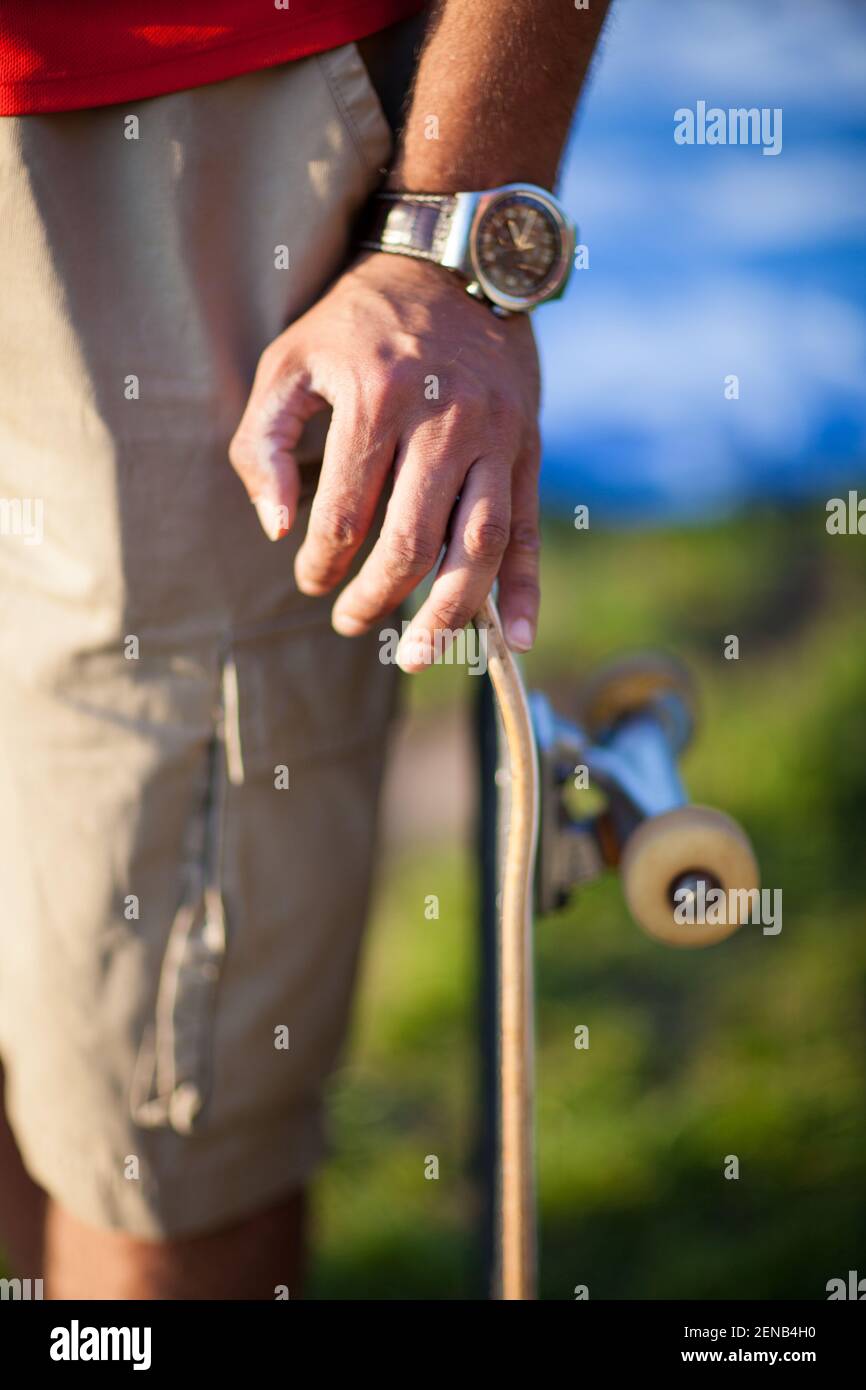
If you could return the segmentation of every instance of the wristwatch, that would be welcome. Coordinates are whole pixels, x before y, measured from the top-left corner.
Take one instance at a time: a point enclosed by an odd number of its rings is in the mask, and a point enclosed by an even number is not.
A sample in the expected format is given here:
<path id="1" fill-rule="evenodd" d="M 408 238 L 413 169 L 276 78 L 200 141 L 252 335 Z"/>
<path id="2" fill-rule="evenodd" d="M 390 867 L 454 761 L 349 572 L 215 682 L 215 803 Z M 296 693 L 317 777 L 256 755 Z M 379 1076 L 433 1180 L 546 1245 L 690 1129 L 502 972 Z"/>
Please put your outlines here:
<path id="1" fill-rule="evenodd" d="M 466 292 L 485 302 L 500 316 L 528 311 L 563 294 L 572 268 L 576 236 L 575 226 L 552 193 L 530 184 L 515 183 L 484 191 L 443 194 L 385 191 L 374 194 L 361 224 L 358 245 L 364 248 L 423 259 L 447 267 L 467 280 Z"/>

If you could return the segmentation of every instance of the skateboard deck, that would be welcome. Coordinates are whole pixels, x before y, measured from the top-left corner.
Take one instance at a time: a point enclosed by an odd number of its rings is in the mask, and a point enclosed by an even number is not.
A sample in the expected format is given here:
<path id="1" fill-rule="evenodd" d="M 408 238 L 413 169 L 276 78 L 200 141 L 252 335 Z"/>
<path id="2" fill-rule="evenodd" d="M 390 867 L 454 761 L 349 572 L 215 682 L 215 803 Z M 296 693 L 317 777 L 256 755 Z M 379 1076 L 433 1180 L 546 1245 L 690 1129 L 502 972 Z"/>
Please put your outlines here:
<path id="1" fill-rule="evenodd" d="M 515 658 L 507 646 L 494 599 L 487 599 L 475 621 L 487 644 L 487 668 L 495 696 L 501 730 L 501 757 L 497 780 L 506 813 L 500 859 L 500 887 L 497 904 L 495 1008 L 498 1024 L 498 1133 L 495 1137 L 496 1192 L 494 1203 L 494 1293 L 502 1299 L 532 1299 L 535 1295 L 536 1249 L 533 1120 L 534 1008 L 532 931 L 535 857 L 538 833 L 539 798 L 536 748 L 528 699 Z"/>
<path id="2" fill-rule="evenodd" d="M 578 701 L 579 723 L 559 719 L 542 694 L 527 695 L 516 660 L 506 644 L 495 600 L 490 596 L 474 621 L 486 644 L 487 667 L 497 714 L 496 828 L 495 876 L 482 864 L 482 896 L 495 897 L 492 940 L 485 960 L 490 980 L 482 995 L 490 1000 L 487 1041 L 488 1180 L 493 1189 L 491 1248 L 492 1295 L 502 1299 L 533 1299 L 536 1291 L 536 1212 L 534 1166 L 534 1049 L 533 916 L 564 905 L 574 888 L 612 866 L 618 871 L 627 908 L 635 922 L 656 941 L 675 947 L 707 947 L 726 938 L 747 920 L 760 879 L 749 838 L 735 821 L 716 809 L 689 803 L 678 772 L 678 759 L 691 737 L 695 725 L 694 690 L 681 664 L 652 652 L 617 661 L 586 684 Z M 604 809 L 587 819 L 572 819 L 563 792 L 579 765 L 604 798 Z M 704 900 L 708 888 L 722 891 L 731 907 L 722 921 L 699 921 L 678 909 Z"/>

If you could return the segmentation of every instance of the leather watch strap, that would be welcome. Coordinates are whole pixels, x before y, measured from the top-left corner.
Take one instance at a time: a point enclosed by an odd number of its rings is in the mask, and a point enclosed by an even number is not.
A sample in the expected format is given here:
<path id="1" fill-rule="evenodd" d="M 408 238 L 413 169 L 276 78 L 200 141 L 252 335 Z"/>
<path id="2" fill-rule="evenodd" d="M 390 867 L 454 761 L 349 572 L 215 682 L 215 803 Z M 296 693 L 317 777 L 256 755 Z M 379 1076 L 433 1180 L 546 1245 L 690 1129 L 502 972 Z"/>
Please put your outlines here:
<path id="1" fill-rule="evenodd" d="M 359 228 L 358 245 L 362 248 L 412 256 L 440 263 L 457 200 L 451 195 L 381 192 L 372 197 Z"/>

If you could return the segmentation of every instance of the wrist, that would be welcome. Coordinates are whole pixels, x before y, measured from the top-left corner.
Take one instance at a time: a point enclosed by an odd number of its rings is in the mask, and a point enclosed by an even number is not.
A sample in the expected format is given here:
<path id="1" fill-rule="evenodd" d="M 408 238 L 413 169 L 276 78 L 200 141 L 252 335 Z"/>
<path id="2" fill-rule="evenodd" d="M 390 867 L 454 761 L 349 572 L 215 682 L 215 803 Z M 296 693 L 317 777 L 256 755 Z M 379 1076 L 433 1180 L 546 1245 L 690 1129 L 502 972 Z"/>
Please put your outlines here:
<path id="1" fill-rule="evenodd" d="M 520 157 L 497 142 L 496 148 L 477 148 L 477 135 L 467 129 L 462 140 L 452 132 L 447 146 L 437 139 L 416 136 L 410 127 L 404 131 L 401 142 L 383 187 L 390 191 L 449 194 L 460 190 L 494 188 L 518 182 L 553 188 L 556 182 L 559 164 L 559 147 L 554 148 L 539 157 L 537 150 L 531 157 Z"/>

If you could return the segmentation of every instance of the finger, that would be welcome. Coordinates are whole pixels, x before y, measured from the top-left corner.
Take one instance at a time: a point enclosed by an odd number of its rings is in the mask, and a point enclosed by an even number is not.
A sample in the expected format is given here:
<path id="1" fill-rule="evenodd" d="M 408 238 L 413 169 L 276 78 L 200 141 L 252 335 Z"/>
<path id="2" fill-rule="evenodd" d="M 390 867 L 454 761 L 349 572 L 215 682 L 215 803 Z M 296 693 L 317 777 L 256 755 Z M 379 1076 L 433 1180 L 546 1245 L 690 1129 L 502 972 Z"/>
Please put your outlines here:
<path id="1" fill-rule="evenodd" d="M 512 512 L 510 536 L 499 572 L 499 606 L 507 643 L 514 651 L 529 651 L 535 639 L 540 601 L 539 572 L 540 546 L 538 481 L 540 445 L 536 437 L 525 446 L 515 465 L 512 489 Z"/>
<path id="2" fill-rule="evenodd" d="M 388 421 L 384 396 L 360 392 L 353 382 L 335 392 L 336 402 L 326 441 L 321 472 L 310 515 L 306 536 L 295 558 L 295 576 L 300 590 L 311 596 L 328 592 L 343 578 L 371 526 L 382 490 L 390 471 L 397 442 L 397 430 Z"/>
<path id="3" fill-rule="evenodd" d="M 309 373 L 299 366 L 291 367 L 284 358 L 276 371 L 266 349 L 243 416 L 229 447 L 229 458 L 256 509 L 263 528 L 270 539 L 277 540 L 289 531 L 297 515 L 300 480 L 295 452 L 306 422 L 329 404 L 320 392 L 311 390 Z"/>
<path id="4" fill-rule="evenodd" d="M 445 651 L 455 635 L 474 617 L 489 593 L 500 567 L 510 534 L 511 470 L 499 459 L 480 459 L 469 470 L 454 517 L 448 547 L 430 593 L 401 640 L 396 660 L 405 671 L 415 672 L 431 664 L 435 656 Z"/>
<path id="5" fill-rule="evenodd" d="M 472 458 L 444 439 L 435 422 L 426 422 L 414 431 L 396 462 L 396 477 L 380 536 L 357 576 L 347 585 L 334 606 L 331 623 L 342 635 L 358 635 L 399 605 L 435 565 L 441 552 L 451 512 Z"/>

